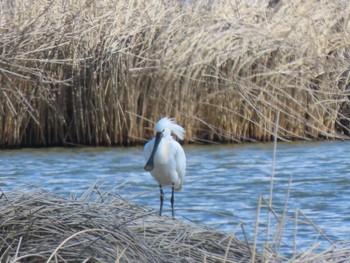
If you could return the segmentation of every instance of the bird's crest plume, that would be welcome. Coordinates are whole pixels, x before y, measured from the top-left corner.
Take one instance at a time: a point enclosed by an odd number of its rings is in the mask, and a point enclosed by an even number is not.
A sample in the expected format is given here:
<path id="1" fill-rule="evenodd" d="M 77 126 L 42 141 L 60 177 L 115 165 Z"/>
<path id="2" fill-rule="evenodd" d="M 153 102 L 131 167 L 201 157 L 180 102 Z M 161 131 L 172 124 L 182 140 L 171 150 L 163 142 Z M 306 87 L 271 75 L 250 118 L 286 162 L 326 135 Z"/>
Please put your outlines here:
<path id="1" fill-rule="evenodd" d="M 160 128 L 161 129 L 160 127 L 169 127 L 171 131 L 172 132 L 181 140 L 183 140 L 185 135 L 185 131 L 184 128 L 176 123 L 174 118 L 170 118 L 164 117 L 158 121 L 156 125 L 156 129 Z"/>

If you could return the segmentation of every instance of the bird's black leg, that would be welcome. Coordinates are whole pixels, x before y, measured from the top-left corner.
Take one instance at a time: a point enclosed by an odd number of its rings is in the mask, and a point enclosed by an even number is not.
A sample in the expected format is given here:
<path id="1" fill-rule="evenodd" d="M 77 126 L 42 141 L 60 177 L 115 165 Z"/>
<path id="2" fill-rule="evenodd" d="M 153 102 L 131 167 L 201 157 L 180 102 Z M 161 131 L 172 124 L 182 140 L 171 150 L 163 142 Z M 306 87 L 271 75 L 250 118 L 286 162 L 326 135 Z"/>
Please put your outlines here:
<path id="1" fill-rule="evenodd" d="M 162 210 L 163 206 L 164 195 L 163 190 L 161 185 L 159 185 L 160 193 L 160 205 L 159 216 L 163 215 L 162 214 Z"/>
<path id="2" fill-rule="evenodd" d="M 171 201 L 170 199 L 171 202 L 172 216 L 174 219 L 174 182 L 172 185 L 172 190 Z"/>

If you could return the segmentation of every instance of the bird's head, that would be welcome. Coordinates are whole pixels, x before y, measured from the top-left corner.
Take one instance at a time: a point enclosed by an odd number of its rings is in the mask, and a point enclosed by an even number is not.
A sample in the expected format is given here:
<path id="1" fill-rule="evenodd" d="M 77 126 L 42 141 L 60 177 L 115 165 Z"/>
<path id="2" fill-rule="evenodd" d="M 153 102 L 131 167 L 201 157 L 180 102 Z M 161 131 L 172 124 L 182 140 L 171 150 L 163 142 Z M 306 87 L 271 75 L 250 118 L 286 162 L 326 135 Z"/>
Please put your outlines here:
<path id="1" fill-rule="evenodd" d="M 162 138 L 165 137 L 171 136 L 171 133 L 173 133 L 181 140 L 185 139 L 184 138 L 184 132 L 185 134 L 184 128 L 179 125 L 172 119 L 165 117 L 164 117 L 157 122 L 155 126 L 156 131 L 156 135 L 154 144 L 152 152 L 144 168 L 146 171 L 150 171 L 154 169 L 154 156 L 157 150 L 159 144 Z"/>
<path id="2" fill-rule="evenodd" d="M 171 136 L 171 133 L 175 134 L 181 141 L 182 139 L 183 141 L 185 132 L 184 128 L 177 124 L 176 123 L 174 119 L 165 117 L 156 122 L 155 129 L 157 133 L 162 135 L 162 137 L 169 136 Z"/>

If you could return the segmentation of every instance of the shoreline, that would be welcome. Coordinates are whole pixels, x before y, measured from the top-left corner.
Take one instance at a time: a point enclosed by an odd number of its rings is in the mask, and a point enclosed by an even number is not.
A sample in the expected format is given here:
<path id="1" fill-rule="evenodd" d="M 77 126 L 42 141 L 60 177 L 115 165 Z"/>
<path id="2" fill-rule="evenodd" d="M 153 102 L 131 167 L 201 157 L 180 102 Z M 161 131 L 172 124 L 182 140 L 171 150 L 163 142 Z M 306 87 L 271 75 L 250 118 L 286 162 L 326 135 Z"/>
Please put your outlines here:
<path id="1" fill-rule="evenodd" d="M 107 193 L 97 193 L 92 187 L 77 200 L 70 200 L 39 189 L 22 189 L 18 191 L 4 192 L 0 199 L 0 233 L 2 237 L 0 244 L 0 256 L 3 262 L 13 262 L 25 260 L 32 262 L 43 261 L 56 258 L 68 261 L 105 262 L 216 262 L 251 262 L 251 247 L 233 236 L 219 232 L 211 228 L 192 223 L 186 223 L 166 216 L 158 217 L 157 211 L 130 203 L 121 199 L 109 198 Z M 256 251 L 256 262 L 261 262 L 261 255 Z"/>
<path id="2" fill-rule="evenodd" d="M 312 249 L 288 259 L 281 255 L 276 255 L 270 250 L 253 252 L 253 246 L 247 241 L 239 240 L 232 234 L 220 232 L 209 227 L 198 224 L 179 221 L 168 216 L 158 217 L 158 211 L 127 202 L 122 198 L 99 192 L 93 186 L 78 199 L 70 199 L 59 196 L 38 188 L 23 188 L 0 193 L 0 234 L 2 238 L 0 242 L 0 257 L 2 262 L 50 262 L 54 260 L 58 262 L 82 261 L 87 262 L 232 262 L 267 262 L 266 261 L 299 263 L 304 262 L 314 263 L 322 261 L 336 263 L 344 262 L 350 258 L 350 242 L 337 243 L 318 254 Z M 251 256 L 256 256 L 254 261 Z"/>

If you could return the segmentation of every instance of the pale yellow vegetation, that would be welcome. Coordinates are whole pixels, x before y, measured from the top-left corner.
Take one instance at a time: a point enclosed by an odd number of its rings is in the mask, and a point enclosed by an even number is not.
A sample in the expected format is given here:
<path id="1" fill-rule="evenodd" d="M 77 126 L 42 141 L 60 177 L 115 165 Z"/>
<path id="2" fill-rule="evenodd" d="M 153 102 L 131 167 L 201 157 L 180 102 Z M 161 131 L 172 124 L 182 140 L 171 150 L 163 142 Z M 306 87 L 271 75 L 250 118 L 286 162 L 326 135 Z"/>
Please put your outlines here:
<path id="1" fill-rule="evenodd" d="M 349 54 L 350 40 L 349 23 L 350 3 L 345 0 L 323 1 L 280 1 L 275 7 L 268 7 L 268 1 L 215 1 L 211 4 L 183 4 L 179 1 L 137 0 L 132 1 L 102 0 L 55 1 L 51 0 L 2 1 L 0 26 L 0 146 L 85 144 L 92 145 L 131 145 L 143 142 L 152 135 L 153 122 L 164 116 L 175 117 L 180 124 L 186 128 L 187 141 L 217 141 L 226 142 L 252 140 L 271 140 L 276 113 L 280 111 L 279 138 L 294 139 L 338 137 L 349 134 Z"/>

